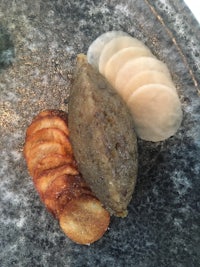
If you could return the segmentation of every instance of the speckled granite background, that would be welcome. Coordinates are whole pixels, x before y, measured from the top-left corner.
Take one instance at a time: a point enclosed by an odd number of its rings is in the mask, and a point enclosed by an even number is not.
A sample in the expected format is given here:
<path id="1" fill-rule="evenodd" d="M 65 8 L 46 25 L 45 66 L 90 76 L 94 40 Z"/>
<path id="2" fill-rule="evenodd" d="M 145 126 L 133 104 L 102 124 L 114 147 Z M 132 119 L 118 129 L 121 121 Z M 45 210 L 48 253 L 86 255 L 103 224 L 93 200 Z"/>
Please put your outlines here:
<path id="1" fill-rule="evenodd" d="M 122 1 L 116 0 L 104 1 L 90 0 L 83 1 L 73 0 L 0 0 L 0 7 L 0 202 L 0 267 L 21 266 L 58 266 L 81 267 L 85 266 L 116 267 L 122 266 L 141 267 L 200 267 L 200 100 L 199 84 L 200 80 L 200 28 L 182 1 L 162 0 L 134 0 Z M 184 113 L 183 123 L 177 134 L 164 142 L 154 143 L 139 141 L 139 174 L 135 193 L 129 208 L 129 214 L 126 219 L 112 218 L 109 230 L 102 239 L 89 247 L 73 244 L 60 230 L 58 224 L 46 210 L 40 201 L 27 172 L 22 153 L 25 130 L 34 115 L 44 108 L 61 108 L 67 111 L 67 99 L 72 80 L 72 72 L 76 53 L 85 52 L 92 41 L 102 33 L 113 29 L 126 31 L 144 41 L 160 59 L 168 64 L 178 88 Z"/>

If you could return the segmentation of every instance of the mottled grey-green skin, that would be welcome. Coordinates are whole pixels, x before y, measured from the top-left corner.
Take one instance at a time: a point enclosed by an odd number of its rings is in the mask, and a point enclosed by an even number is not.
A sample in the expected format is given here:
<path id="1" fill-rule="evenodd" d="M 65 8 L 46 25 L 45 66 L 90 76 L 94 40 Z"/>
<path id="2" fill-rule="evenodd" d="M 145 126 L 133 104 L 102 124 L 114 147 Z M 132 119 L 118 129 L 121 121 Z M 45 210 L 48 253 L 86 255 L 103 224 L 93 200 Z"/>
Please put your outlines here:
<path id="1" fill-rule="evenodd" d="M 70 94 L 69 105 L 69 124 L 70 138 L 73 146 L 75 157 L 78 163 L 79 170 L 93 191 L 105 206 L 111 214 L 122 217 L 127 216 L 127 207 L 131 199 L 135 187 L 138 167 L 137 144 L 137 140 L 133 129 L 131 116 L 125 104 L 107 81 L 95 70 L 88 64 L 83 54 L 78 60 L 78 64 L 73 87 Z"/>

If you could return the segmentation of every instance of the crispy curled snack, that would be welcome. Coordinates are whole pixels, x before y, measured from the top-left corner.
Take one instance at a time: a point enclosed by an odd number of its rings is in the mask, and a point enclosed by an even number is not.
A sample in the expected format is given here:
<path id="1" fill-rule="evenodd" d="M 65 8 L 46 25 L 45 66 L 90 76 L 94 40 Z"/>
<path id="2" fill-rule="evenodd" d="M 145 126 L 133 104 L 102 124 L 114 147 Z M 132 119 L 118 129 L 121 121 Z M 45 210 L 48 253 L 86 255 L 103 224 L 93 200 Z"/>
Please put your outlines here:
<path id="1" fill-rule="evenodd" d="M 107 230 L 110 220 L 110 216 L 107 210 L 103 207 L 101 203 L 94 195 L 79 172 L 77 166 L 69 139 L 69 132 L 67 124 L 68 120 L 65 112 L 58 110 L 44 110 L 37 115 L 27 129 L 24 150 L 24 156 L 26 160 L 28 169 L 30 174 L 33 178 L 34 185 L 47 209 L 58 219 L 61 228 L 68 237 L 75 242 L 81 244 L 90 244 L 100 239 Z"/>

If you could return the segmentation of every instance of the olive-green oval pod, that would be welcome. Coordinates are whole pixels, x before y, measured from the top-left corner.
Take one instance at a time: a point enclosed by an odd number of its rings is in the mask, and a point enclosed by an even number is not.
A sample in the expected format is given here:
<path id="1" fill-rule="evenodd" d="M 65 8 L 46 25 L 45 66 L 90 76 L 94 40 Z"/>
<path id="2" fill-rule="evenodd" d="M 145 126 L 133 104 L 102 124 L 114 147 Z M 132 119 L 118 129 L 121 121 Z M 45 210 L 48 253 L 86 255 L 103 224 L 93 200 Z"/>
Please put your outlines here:
<path id="1" fill-rule="evenodd" d="M 138 164 L 137 147 L 137 140 L 133 128 L 132 118 L 126 105 L 117 93 L 101 74 L 92 67 L 87 61 L 85 55 L 78 55 L 77 68 L 75 74 L 73 86 L 70 93 L 69 102 L 69 127 L 70 137 L 76 159 L 78 163 L 78 167 L 84 178 L 92 190 L 111 214 L 122 217 L 127 216 L 127 207 L 131 199 L 136 182 Z"/>

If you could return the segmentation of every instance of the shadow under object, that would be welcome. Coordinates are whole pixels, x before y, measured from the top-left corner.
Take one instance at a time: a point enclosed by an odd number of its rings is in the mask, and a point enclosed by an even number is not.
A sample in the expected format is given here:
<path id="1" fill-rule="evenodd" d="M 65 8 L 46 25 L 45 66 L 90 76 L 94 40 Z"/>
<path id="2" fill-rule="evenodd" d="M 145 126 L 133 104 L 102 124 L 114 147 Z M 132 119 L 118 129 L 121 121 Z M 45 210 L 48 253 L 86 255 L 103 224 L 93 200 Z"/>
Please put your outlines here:
<path id="1" fill-rule="evenodd" d="M 0 71 L 10 66 L 12 63 L 14 59 L 15 55 L 14 50 L 14 46 L 11 35 L 10 34 L 6 28 L 0 24 Z"/>

